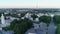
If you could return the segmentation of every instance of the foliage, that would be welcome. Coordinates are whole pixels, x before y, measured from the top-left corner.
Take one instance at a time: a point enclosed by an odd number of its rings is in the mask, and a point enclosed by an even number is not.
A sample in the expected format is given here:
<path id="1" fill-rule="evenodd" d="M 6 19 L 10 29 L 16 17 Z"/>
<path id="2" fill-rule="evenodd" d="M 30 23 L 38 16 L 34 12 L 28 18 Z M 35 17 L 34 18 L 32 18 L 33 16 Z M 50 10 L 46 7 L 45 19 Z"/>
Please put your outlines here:
<path id="1" fill-rule="evenodd" d="M 41 22 L 50 23 L 50 16 L 44 16 L 46 15 L 39 17 L 39 21 Z"/>
<path id="2" fill-rule="evenodd" d="M 25 13 L 21 13 L 21 17 L 24 17 L 25 15 Z"/>
<path id="3" fill-rule="evenodd" d="M 10 26 L 2 28 L 6 31 L 9 30 L 11 30 Z"/>
<path id="4" fill-rule="evenodd" d="M 57 27 L 56 34 L 60 34 L 60 16 L 56 15 L 54 17 L 54 22 Z"/>
<path id="5" fill-rule="evenodd" d="M 56 25 L 59 24 L 60 24 L 60 16 L 56 16 L 58 15 L 54 16 L 54 21 Z"/>
<path id="6" fill-rule="evenodd" d="M 16 33 L 14 34 L 24 34 L 28 29 L 32 27 L 32 21 L 26 18 L 24 19 L 20 19 L 19 21 L 15 20 L 12 22 L 11 23 L 10 27 L 6 27 L 5 29 L 7 30 L 12 30 Z M 10 28 L 11 29 L 9 29 L 9 28 Z"/>
<path id="7" fill-rule="evenodd" d="M 39 17 L 38 16 L 34 14 L 30 16 L 34 19 L 33 20 L 35 20 L 35 18 Z"/>
<path id="8" fill-rule="evenodd" d="M 57 27 L 56 34 L 60 34 L 60 24 L 58 24 Z"/>

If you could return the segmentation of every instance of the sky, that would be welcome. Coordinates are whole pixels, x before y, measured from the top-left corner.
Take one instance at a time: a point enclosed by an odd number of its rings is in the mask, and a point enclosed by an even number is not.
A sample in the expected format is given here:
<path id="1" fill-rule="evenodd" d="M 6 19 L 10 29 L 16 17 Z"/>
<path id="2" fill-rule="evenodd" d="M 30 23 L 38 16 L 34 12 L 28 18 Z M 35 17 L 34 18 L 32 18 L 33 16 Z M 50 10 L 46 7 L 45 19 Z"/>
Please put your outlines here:
<path id="1" fill-rule="evenodd" d="M 60 0 L 0 0 L 0 8 L 60 8 Z"/>

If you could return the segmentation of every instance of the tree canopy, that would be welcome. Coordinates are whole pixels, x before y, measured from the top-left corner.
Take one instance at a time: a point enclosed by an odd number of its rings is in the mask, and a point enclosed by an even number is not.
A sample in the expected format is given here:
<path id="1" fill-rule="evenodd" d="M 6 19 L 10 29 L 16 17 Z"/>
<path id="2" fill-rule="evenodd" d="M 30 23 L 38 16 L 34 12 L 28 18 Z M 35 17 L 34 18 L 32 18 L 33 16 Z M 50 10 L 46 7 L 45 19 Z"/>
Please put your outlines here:
<path id="1" fill-rule="evenodd" d="M 33 20 L 35 20 L 35 18 L 39 17 L 38 16 L 34 14 L 30 16 L 34 19 Z"/>
<path id="2" fill-rule="evenodd" d="M 24 34 L 28 29 L 32 27 L 33 24 L 32 21 L 26 18 L 25 19 L 21 19 L 18 21 L 16 20 L 12 21 L 10 27 L 6 27 L 3 29 L 8 30 L 12 30 L 16 33 L 13 34 Z"/>
<path id="3" fill-rule="evenodd" d="M 39 17 L 39 21 L 41 22 L 50 23 L 50 16 L 44 16 L 46 15 Z"/>

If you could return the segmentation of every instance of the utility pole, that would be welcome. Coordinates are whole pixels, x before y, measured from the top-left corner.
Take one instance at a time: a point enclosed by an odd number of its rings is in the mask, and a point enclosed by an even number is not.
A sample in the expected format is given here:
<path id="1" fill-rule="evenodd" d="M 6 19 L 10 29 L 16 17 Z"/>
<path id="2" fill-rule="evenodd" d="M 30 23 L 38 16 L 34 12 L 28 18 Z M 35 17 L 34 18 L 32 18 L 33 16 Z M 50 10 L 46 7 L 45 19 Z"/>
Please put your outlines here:
<path id="1" fill-rule="evenodd" d="M 33 0 L 33 1 L 35 4 L 35 8 L 38 8 L 38 0 Z"/>
<path id="2" fill-rule="evenodd" d="M 38 8 L 38 0 L 36 0 L 36 8 Z"/>

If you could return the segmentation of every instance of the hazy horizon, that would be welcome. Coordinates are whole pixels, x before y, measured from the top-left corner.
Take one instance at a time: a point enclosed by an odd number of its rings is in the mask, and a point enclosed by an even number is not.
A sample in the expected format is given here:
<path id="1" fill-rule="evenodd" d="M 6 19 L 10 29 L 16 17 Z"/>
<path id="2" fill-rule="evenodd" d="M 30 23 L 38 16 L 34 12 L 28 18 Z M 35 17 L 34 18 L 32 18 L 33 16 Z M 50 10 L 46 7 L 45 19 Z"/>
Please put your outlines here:
<path id="1" fill-rule="evenodd" d="M 0 0 L 0 8 L 60 8 L 60 0 Z"/>

